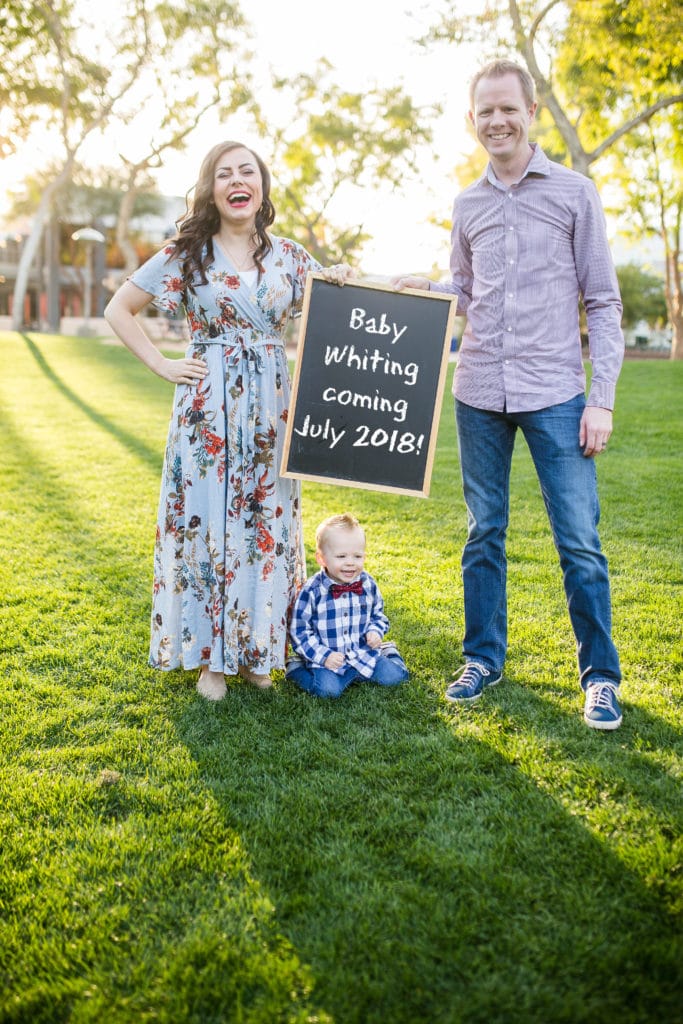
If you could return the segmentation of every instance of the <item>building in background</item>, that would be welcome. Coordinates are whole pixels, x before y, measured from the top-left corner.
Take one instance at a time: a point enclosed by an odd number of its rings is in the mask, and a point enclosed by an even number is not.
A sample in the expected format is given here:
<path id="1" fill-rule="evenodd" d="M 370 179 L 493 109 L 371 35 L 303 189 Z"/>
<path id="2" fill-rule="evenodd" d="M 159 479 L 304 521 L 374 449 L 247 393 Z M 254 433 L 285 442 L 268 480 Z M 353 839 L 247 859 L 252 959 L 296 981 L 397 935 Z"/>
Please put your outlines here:
<path id="1" fill-rule="evenodd" d="M 93 317 L 100 317 L 111 294 L 122 281 L 124 260 L 115 240 L 116 221 L 114 215 L 88 217 L 88 210 L 70 210 L 67 216 L 54 216 L 46 225 L 38 252 L 30 271 L 24 304 L 23 319 L 24 326 L 31 329 L 58 332 L 61 318 L 82 317 L 84 310 L 84 292 L 87 276 L 84 272 L 85 248 L 72 238 L 73 234 L 83 227 L 91 227 L 102 233 L 106 241 L 92 247 L 92 287 L 90 306 Z M 185 212 L 185 199 L 180 197 L 159 197 L 159 211 L 133 218 L 130 225 L 131 237 L 141 263 L 160 247 L 176 230 L 175 222 Z M 11 318 L 14 288 L 23 245 L 30 231 L 31 223 L 28 218 L 0 221 L 0 319 Z"/>

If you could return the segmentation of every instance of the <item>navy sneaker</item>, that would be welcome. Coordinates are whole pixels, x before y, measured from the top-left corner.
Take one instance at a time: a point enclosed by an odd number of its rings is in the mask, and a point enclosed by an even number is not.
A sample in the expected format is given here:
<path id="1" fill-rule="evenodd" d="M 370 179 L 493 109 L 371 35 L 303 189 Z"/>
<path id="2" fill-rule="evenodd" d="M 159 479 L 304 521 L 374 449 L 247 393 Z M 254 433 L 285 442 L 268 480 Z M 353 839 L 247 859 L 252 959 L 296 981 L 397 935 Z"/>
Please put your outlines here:
<path id="1" fill-rule="evenodd" d="M 448 701 L 456 703 L 469 703 L 478 700 L 481 696 L 484 688 L 499 683 L 502 677 L 500 673 L 494 677 L 494 673 L 479 662 L 469 662 L 464 667 L 459 677 L 447 687 L 445 696 Z"/>
<path id="2" fill-rule="evenodd" d="M 589 727 L 602 730 L 615 730 L 622 724 L 622 714 L 617 699 L 617 684 L 604 679 L 594 679 L 587 685 L 584 710 L 584 720 Z"/>

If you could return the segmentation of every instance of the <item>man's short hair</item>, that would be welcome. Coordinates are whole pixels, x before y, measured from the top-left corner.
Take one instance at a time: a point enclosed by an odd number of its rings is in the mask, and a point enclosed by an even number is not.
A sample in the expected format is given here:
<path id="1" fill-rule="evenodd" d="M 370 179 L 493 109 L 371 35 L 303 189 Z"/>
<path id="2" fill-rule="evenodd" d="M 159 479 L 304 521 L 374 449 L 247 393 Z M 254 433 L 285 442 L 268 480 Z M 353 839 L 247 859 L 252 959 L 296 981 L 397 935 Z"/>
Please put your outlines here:
<path id="1" fill-rule="evenodd" d="M 499 77 L 511 73 L 516 74 L 519 78 L 526 105 L 529 109 L 535 103 L 535 88 L 534 81 L 528 70 L 510 59 L 497 59 L 488 63 L 478 70 L 471 80 L 469 96 L 470 100 L 470 107 L 474 112 L 474 98 L 476 87 L 481 79 Z"/>

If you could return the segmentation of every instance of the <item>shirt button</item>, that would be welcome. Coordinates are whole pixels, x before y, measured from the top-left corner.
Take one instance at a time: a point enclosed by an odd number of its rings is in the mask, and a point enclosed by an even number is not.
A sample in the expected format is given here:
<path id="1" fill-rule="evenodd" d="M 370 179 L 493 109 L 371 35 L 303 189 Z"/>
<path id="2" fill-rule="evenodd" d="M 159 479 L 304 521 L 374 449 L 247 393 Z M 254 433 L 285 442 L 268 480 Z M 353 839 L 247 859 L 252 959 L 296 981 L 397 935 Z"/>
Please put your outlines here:
<path id="1" fill-rule="evenodd" d="M 509 262 L 510 265 L 514 264 L 514 259 L 510 259 Z"/>
<path id="2" fill-rule="evenodd" d="M 508 332 L 512 332 L 512 327 L 510 326 L 508 326 L 507 329 Z"/>
<path id="3" fill-rule="evenodd" d="M 508 297 L 512 299 L 513 297 L 514 299 L 514 293 L 508 293 Z"/>

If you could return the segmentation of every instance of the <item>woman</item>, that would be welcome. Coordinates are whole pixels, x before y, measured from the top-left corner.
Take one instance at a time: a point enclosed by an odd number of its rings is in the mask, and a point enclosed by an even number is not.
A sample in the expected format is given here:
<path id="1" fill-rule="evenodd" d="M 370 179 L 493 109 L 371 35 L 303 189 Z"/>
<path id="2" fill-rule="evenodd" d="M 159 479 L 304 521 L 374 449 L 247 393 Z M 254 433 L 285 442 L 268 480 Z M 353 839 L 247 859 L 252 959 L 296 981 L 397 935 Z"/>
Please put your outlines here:
<path id="1" fill-rule="evenodd" d="M 209 700 L 220 700 L 226 693 L 225 675 L 239 675 L 262 689 L 272 685 L 271 670 L 285 668 L 287 612 L 305 578 L 299 482 L 279 477 L 282 439 L 288 411 L 290 385 L 284 338 L 288 318 L 300 314 L 306 274 L 322 268 L 300 245 L 267 233 L 274 219 L 268 170 L 256 153 L 236 141 L 214 146 L 203 161 L 193 199 L 174 239 L 133 274 L 113 296 L 104 314 L 123 343 L 157 375 L 177 385 L 166 450 L 156 535 L 150 664 L 161 669 L 200 668 L 197 690 Z M 183 306 L 191 336 L 185 359 L 164 358 L 134 318 L 150 302 L 169 314 Z M 351 272 L 347 265 L 322 270 L 326 279 L 341 285 Z"/>

